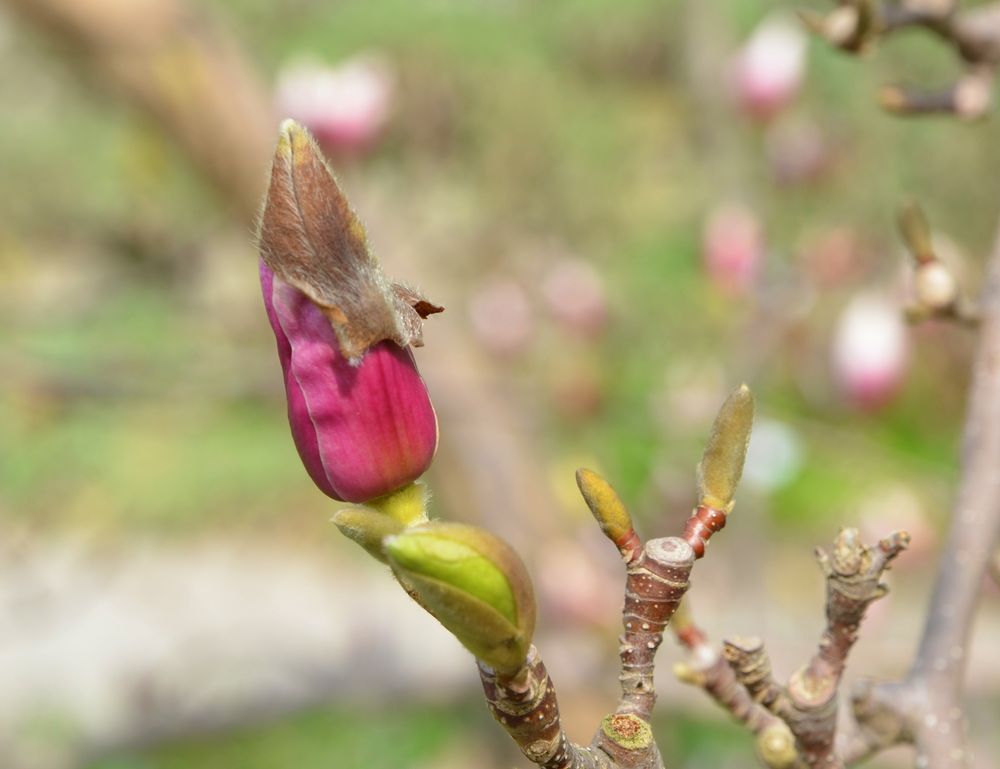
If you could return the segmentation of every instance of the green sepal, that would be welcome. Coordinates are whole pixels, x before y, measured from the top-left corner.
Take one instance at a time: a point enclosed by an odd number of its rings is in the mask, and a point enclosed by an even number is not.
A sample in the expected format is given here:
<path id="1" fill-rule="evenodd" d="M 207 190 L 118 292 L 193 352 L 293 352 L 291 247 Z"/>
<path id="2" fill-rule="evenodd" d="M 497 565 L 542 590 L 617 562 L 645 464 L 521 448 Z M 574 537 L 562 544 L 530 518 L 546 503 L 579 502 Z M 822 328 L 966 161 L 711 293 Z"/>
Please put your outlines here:
<path id="1" fill-rule="evenodd" d="M 361 506 L 341 510 L 334 514 L 331 520 L 344 535 L 358 544 L 376 559 L 384 563 L 389 563 L 384 551 L 383 541 L 388 537 L 398 534 L 404 530 L 404 524 L 378 511 Z"/>

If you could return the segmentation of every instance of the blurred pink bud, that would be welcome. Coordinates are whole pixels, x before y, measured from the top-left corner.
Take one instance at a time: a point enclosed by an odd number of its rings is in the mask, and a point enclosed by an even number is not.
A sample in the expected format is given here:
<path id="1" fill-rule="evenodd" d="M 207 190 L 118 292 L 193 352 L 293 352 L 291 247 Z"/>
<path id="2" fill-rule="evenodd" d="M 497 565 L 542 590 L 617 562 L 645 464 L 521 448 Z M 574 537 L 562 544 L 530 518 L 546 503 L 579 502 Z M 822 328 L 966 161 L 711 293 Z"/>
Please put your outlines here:
<path id="1" fill-rule="evenodd" d="M 298 63 L 285 68 L 279 76 L 276 91 L 276 104 L 278 112 L 303 124 L 315 137 L 325 151 L 335 154 L 352 154 L 364 152 L 375 142 L 387 122 L 393 95 L 393 79 L 388 64 L 376 56 L 360 55 L 333 66 L 314 63 Z"/>
<path id="2" fill-rule="evenodd" d="M 549 310 L 556 319 L 570 331 L 585 336 L 595 336 L 605 329 L 609 316 L 604 280 L 598 271 L 589 263 L 577 258 L 563 258 L 551 266 L 543 279 L 542 294 Z"/>
<path id="3" fill-rule="evenodd" d="M 802 251 L 803 268 L 808 278 L 820 288 L 833 288 L 857 279 L 864 267 L 864 245 L 856 232 L 848 227 L 840 226 L 811 233 Z"/>
<path id="4" fill-rule="evenodd" d="M 430 466 L 437 447 L 437 418 L 409 348 L 403 348 L 388 339 L 371 346 L 355 366 L 342 356 L 336 336 L 327 317 L 304 293 L 282 281 L 261 261 L 260 276 L 266 310 L 275 335 L 285 383 L 292 436 L 303 463 L 315 483 L 329 497 L 348 502 L 363 502 L 389 493 L 420 477 Z"/>
<path id="5" fill-rule="evenodd" d="M 832 364 L 837 383 L 843 393 L 852 403 L 865 410 L 875 410 L 887 404 L 899 390 L 905 376 L 909 352 L 909 336 L 899 308 L 884 298 L 873 294 L 861 294 L 853 299 L 841 313 L 835 328 L 832 351 Z"/>
<path id="6" fill-rule="evenodd" d="M 759 24 L 732 62 L 731 80 L 734 97 L 740 107 L 748 116 L 761 121 L 769 120 L 793 101 L 797 94 L 805 74 L 807 37 L 805 33 L 797 23 L 783 15 L 772 15 Z"/>
<path id="7" fill-rule="evenodd" d="M 744 294 L 751 288 L 762 265 L 764 257 L 764 243 L 762 227 L 754 213 L 742 205 L 731 204 L 718 207 L 710 214 L 703 231 L 703 260 L 711 282 L 727 294 Z"/>
<path id="8" fill-rule="evenodd" d="M 469 300 L 468 311 L 472 332 L 479 343 L 490 352 L 498 355 L 511 356 L 523 353 L 531 341 L 534 325 L 532 308 L 524 289 L 513 279 L 495 278 L 483 285 Z"/>
<path id="9" fill-rule="evenodd" d="M 832 170 L 835 158 L 831 143 L 820 126 L 813 122 L 781 121 L 768 128 L 766 138 L 766 153 L 773 177 L 778 184 L 786 185 L 809 184 L 819 183 Z"/>

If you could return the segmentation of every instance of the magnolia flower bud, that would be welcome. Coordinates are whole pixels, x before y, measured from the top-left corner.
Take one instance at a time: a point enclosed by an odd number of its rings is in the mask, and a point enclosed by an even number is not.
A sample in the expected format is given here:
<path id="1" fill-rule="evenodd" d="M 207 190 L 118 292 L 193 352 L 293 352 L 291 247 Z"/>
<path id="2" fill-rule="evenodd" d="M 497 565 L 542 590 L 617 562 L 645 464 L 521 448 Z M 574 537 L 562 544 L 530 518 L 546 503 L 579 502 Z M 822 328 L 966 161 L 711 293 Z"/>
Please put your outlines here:
<path id="1" fill-rule="evenodd" d="M 518 670 L 526 658 L 534 629 L 536 609 L 532 586 L 523 563 L 510 546 L 486 531 L 463 524 L 433 522 L 387 538 L 384 542 L 384 550 L 397 577 L 413 598 L 431 614 L 482 662 L 500 672 L 512 673 Z"/>
<path id="2" fill-rule="evenodd" d="M 379 57 L 368 55 L 354 57 L 335 66 L 312 63 L 293 64 L 282 71 L 278 80 L 275 99 L 279 114 L 286 114 L 304 124 L 316 137 L 326 151 L 336 154 L 356 154 L 369 149 L 377 139 L 388 119 L 392 100 L 393 84 L 389 67 Z"/>
<path id="3" fill-rule="evenodd" d="M 260 276 L 265 306 L 276 340 L 285 383 L 292 436 L 306 469 L 319 488 L 334 499 L 358 503 L 389 494 L 419 477 L 429 467 L 437 446 L 437 418 L 408 346 L 421 344 L 422 317 L 441 310 L 407 287 L 389 283 L 367 245 L 364 229 L 351 210 L 309 134 L 294 121 L 284 121 L 281 130 L 259 231 Z"/>
<path id="4" fill-rule="evenodd" d="M 759 120 L 768 120 L 790 104 L 797 94 L 804 76 L 807 37 L 798 24 L 783 16 L 770 16 L 761 23 L 738 54 L 732 65 L 732 82 L 735 98 L 742 109 L 750 116 Z"/>
<path id="5" fill-rule="evenodd" d="M 334 332 L 322 311 L 297 289 L 280 281 L 262 261 L 260 275 L 266 309 L 277 341 L 279 357 L 284 375 L 289 419 L 294 442 L 307 471 L 320 490 L 334 499 L 350 502 L 363 502 L 389 493 L 419 478 L 431 464 L 437 445 L 437 419 L 428 394 L 410 351 L 387 339 L 369 349 L 358 366 L 353 366 L 340 352 Z"/>

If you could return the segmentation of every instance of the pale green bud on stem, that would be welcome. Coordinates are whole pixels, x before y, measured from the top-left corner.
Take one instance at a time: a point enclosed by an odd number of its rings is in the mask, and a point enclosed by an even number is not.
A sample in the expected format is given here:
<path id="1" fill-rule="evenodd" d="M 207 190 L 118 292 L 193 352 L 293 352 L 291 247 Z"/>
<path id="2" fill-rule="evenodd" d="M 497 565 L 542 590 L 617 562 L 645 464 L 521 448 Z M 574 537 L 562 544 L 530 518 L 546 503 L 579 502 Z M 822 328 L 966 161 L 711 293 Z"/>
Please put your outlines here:
<path id="1" fill-rule="evenodd" d="M 502 673 L 514 673 L 524 663 L 534 630 L 536 607 L 531 583 L 523 563 L 510 546 L 489 532 L 463 524 L 433 522 L 420 526 L 409 528 L 384 540 L 384 547 L 393 571 L 407 592 L 482 662 Z"/>

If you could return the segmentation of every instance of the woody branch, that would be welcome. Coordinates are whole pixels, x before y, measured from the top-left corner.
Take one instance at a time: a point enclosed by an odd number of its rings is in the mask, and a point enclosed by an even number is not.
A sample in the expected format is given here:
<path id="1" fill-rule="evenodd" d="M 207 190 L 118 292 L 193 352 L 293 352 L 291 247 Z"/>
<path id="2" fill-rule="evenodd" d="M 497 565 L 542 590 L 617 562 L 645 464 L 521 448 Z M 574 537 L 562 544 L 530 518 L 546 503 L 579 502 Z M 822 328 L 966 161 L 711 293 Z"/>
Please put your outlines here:
<path id="1" fill-rule="evenodd" d="M 886 86 L 880 96 L 881 105 L 889 111 L 905 114 L 950 113 L 965 119 L 976 119 L 986 114 L 993 106 L 992 89 L 1000 62 L 1000 2 L 963 10 L 955 0 L 916 3 L 867 0 L 847 0 L 827 15 L 802 10 L 802 18 L 809 27 L 835 47 L 852 54 L 863 53 L 890 36 L 907 29 L 922 29 L 936 36 L 952 48 L 964 71 L 953 83 L 941 88 L 931 89 L 897 85 Z"/>

